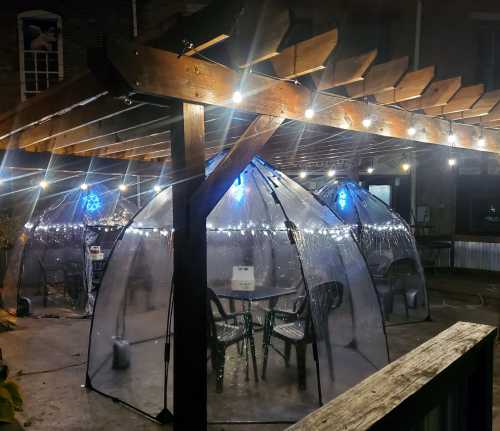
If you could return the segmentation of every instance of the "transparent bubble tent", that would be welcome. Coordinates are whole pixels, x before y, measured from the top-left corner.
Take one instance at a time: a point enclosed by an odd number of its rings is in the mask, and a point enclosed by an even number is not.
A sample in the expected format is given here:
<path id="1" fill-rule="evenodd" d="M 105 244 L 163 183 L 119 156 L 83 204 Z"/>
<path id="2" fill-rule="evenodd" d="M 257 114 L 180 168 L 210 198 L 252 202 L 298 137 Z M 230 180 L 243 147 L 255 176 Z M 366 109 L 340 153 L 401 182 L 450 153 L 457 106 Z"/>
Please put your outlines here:
<path id="1" fill-rule="evenodd" d="M 249 422 L 295 421 L 354 385 L 387 363 L 388 357 L 383 318 L 375 289 L 365 261 L 350 231 L 331 210 L 298 184 L 256 156 L 233 184 L 207 219 L 207 330 L 208 420 L 214 422 Z M 170 186 L 157 195 L 134 217 L 112 251 L 96 301 L 91 329 L 87 375 L 87 387 L 118 400 L 150 417 L 161 420 L 173 413 L 173 356 L 171 338 L 174 332 L 172 295 L 173 249 L 172 190 Z M 221 159 L 220 155 L 209 162 L 206 169 L 208 175 Z"/>
<path id="2" fill-rule="evenodd" d="M 136 206 L 127 200 L 116 190 L 97 183 L 83 190 L 78 187 L 53 198 L 43 210 L 35 208 L 34 214 L 24 227 L 15 247 L 3 285 L 3 300 L 7 309 L 16 310 L 20 316 L 25 313 L 26 299 L 35 307 L 60 306 L 68 306 L 81 311 L 91 312 L 92 299 L 90 246 L 100 246 L 103 257 L 108 254 L 115 239 L 123 228 L 137 211 Z"/>
<path id="3" fill-rule="evenodd" d="M 421 321 L 429 318 L 429 310 L 424 271 L 421 264 L 414 237 L 406 221 L 382 201 L 362 187 L 352 181 L 339 182 L 332 180 L 319 190 L 318 195 L 328 205 L 352 228 L 365 256 L 378 293 L 385 319 L 389 323 L 401 323 L 411 321 Z"/>

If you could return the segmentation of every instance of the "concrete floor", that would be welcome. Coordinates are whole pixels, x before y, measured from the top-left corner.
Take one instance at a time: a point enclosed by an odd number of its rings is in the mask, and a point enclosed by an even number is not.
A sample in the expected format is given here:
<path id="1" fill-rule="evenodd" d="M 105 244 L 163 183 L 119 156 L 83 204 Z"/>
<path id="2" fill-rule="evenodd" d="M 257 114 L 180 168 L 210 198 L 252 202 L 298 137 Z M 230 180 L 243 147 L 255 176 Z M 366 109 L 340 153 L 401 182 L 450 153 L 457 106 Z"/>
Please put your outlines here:
<path id="1" fill-rule="evenodd" d="M 25 411 L 19 415 L 19 421 L 29 430 L 37 431 L 82 430 L 164 430 L 170 428 L 160 426 L 96 393 L 81 387 L 84 380 L 89 322 L 58 310 L 51 310 L 51 314 L 61 314 L 62 318 L 35 318 L 19 319 L 17 331 L 0 333 L 0 343 L 5 359 L 10 366 L 11 376 L 21 387 L 25 400 Z M 479 322 L 497 326 L 500 318 L 500 277 L 482 274 L 468 275 L 460 274 L 450 275 L 430 275 L 432 322 L 398 326 L 387 328 L 391 358 L 395 359 L 459 320 Z M 287 425 L 212 425 L 210 431 L 275 431 L 284 429 Z M 500 431 L 500 358 L 496 353 L 494 391 L 495 399 L 494 414 L 495 430 Z"/>

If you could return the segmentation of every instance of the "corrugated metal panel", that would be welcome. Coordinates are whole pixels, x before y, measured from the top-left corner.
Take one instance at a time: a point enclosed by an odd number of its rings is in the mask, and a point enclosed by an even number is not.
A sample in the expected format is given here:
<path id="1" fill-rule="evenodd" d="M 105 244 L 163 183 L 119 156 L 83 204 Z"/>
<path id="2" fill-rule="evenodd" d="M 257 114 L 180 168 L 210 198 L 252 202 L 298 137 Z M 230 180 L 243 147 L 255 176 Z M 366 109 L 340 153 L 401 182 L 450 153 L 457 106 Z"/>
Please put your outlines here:
<path id="1" fill-rule="evenodd" d="M 500 243 L 476 242 L 457 241 L 455 244 L 455 267 L 460 268 L 475 269 L 493 271 L 500 271 Z M 449 260 L 448 253 L 441 253 L 438 259 L 438 266 L 449 267 Z"/>

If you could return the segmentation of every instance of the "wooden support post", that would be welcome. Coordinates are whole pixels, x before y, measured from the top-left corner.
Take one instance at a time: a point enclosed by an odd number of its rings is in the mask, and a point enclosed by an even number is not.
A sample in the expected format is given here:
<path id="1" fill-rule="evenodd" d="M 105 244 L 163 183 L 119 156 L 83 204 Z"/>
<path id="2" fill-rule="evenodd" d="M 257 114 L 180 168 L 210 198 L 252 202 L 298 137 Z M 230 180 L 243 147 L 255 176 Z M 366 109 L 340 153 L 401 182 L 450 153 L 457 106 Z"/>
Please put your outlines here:
<path id="1" fill-rule="evenodd" d="M 206 342 L 206 219 L 202 217 L 193 218 L 190 206 L 190 199 L 195 190 L 203 183 L 205 175 L 204 112 L 203 105 L 181 102 L 177 102 L 175 116 L 184 119 L 176 123 L 172 132 L 172 151 L 173 167 L 179 178 L 185 180 L 173 185 L 174 261 L 174 419 L 175 430 L 205 430 L 207 425 L 206 408 L 207 403 Z"/>

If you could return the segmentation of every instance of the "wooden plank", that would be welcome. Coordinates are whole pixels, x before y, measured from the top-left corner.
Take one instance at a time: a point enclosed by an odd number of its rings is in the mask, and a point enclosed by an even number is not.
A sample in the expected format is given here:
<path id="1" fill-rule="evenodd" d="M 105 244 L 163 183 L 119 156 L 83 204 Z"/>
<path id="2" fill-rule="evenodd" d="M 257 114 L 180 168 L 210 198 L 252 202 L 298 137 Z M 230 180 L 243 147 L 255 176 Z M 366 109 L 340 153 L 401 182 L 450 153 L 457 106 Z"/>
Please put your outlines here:
<path id="1" fill-rule="evenodd" d="M 486 115 L 477 117 L 467 118 L 466 118 L 462 121 L 467 124 L 485 124 L 490 122 L 494 122 L 500 120 L 500 103 L 499 103 Z"/>
<path id="2" fill-rule="evenodd" d="M 0 148 L 5 148 L 6 139 L 14 132 L 22 130 L 27 127 L 34 125 L 43 119 L 46 120 L 52 116 L 59 114 L 64 110 L 70 109 L 106 94 L 107 93 L 102 84 L 88 71 L 71 79 L 67 80 L 57 85 L 19 105 L 14 109 L 3 114 L 0 118 L 0 140 L 1 144 Z"/>
<path id="3" fill-rule="evenodd" d="M 428 108 L 424 110 L 426 114 L 435 116 L 465 111 L 469 109 L 477 102 L 484 92 L 484 84 L 479 84 L 463 87 L 452 97 L 446 105 L 432 108 Z"/>
<path id="4" fill-rule="evenodd" d="M 349 97 L 356 98 L 375 94 L 389 90 L 394 89 L 396 85 L 401 79 L 407 70 L 409 63 L 409 57 L 406 56 L 384 63 L 373 66 L 368 72 L 364 80 L 362 81 L 346 85 L 346 91 Z"/>
<path id="5" fill-rule="evenodd" d="M 170 147 L 170 141 L 164 141 L 152 144 L 145 145 L 141 147 L 128 150 L 119 155 L 120 154 L 114 154 L 113 157 L 116 158 L 120 158 L 127 159 L 132 158 L 143 157 L 156 152 L 162 151 L 169 151 Z"/>
<path id="6" fill-rule="evenodd" d="M 325 68 L 324 64 L 327 60 L 337 45 L 338 37 L 338 33 L 337 28 L 329 31 L 291 46 L 281 51 L 279 55 L 270 60 L 278 77 L 290 79 L 305 75 Z"/>
<path id="7" fill-rule="evenodd" d="M 446 373 L 449 368 L 457 365 L 465 355 L 473 354 L 480 345 L 493 344 L 497 331 L 495 327 L 473 323 L 459 322 L 449 328 L 402 357 L 370 376 L 354 387 L 345 392 L 324 406 L 290 427 L 287 431 L 361 431 L 385 429 L 392 430 L 392 426 L 385 428 L 378 426 L 400 406 L 410 402 L 419 392 Z M 400 429 L 409 429 L 401 418 Z M 491 357 L 485 361 L 493 362 Z"/>
<path id="8" fill-rule="evenodd" d="M 116 155 L 123 152 L 140 148 L 161 143 L 170 143 L 169 131 L 161 133 L 156 133 L 148 136 L 140 137 L 124 142 L 120 142 L 108 145 L 106 147 L 92 150 L 91 149 L 92 155 L 105 157 L 112 156 Z"/>
<path id="9" fill-rule="evenodd" d="M 452 120 L 470 118 L 484 116 L 488 114 L 500 101 L 500 90 L 495 90 L 488 92 L 484 93 L 483 95 L 470 110 L 454 114 L 450 114 L 445 117 Z"/>
<path id="10" fill-rule="evenodd" d="M 323 71 L 314 73 L 312 76 L 317 86 L 318 90 L 322 91 L 363 80 L 364 75 L 377 56 L 378 51 L 376 49 L 369 52 L 353 57 L 341 60 L 330 62 Z"/>
<path id="11" fill-rule="evenodd" d="M 285 118 L 261 115 L 256 118 L 248 127 L 224 158 L 218 165 L 196 193 L 192 197 L 193 206 L 205 217 L 209 214 L 222 197 L 235 181 L 238 176 L 268 141 L 284 120 Z"/>
<path id="12" fill-rule="evenodd" d="M 207 302 L 206 265 L 207 258 L 206 237 L 206 218 L 191 215 L 190 200 L 193 194 L 203 182 L 205 177 L 204 106 L 180 102 L 174 109 L 175 118 L 182 118 L 183 121 L 175 123 L 172 133 L 172 145 L 173 171 L 177 173 L 176 179 L 187 180 L 174 183 L 172 192 L 173 208 L 173 222 L 175 233 L 173 240 L 174 267 L 173 274 L 174 296 L 174 338 L 173 342 L 174 364 L 174 425 L 176 429 L 204 430 L 207 426 L 207 368 L 206 364 L 207 338 L 206 334 L 207 320 L 206 306 Z"/>
<path id="13" fill-rule="evenodd" d="M 100 151 L 107 148 L 112 149 L 117 145 L 131 143 L 135 143 L 139 140 L 157 136 L 166 132 L 170 126 L 171 122 L 170 117 L 166 119 L 155 120 L 137 125 L 122 131 L 96 138 L 83 142 L 65 147 L 59 151 L 63 154 L 72 154 L 85 156 L 97 154 Z"/>
<path id="14" fill-rule="evenodd" d="M 449 121 L 416 114 L 410 114 L 402 110 L 389 107 L 368 105 L 359 101 L 350 101 L 338 96 L 321 93 L 313 96 L 312 92 L 305 87 L 255 74 L 249 74 L 246 79 L 244 99 L 237 106 L 238 110 L 266 115 L 283 117 L 308 123 L 371 133 L 394 138 L 408 139 L 407 129 L 417 121 L 420 132 L 412 138 L 417 141 L 442 145 L 448 145 L 447 140 L 449 128 Z M 131 92 L 184 100 L 229 108 L 235 108 L 232 98 L 233 90 L 239 86 L 240 75 L 228 68 L 191 57 L 179 57 L 172 53 L 118 41 L 109 41 L 109 59 L 131 88 Z M 453 128 L 457 138 L 456 147 L 476 149 L 476 138 L 479 132 L 478 128 L 457 124 Z M 499 152 L 495 143 L 500 143 L 500 136 L 495 131 L 490 138 L 491 147 L 486 148 L 487 151 Z M 312 119 L 305 119 L 305 111 L 313 99 L 316 113 Z M 368 130 L 363 125 L 363 120 L 366 115 L 377 116 Z M 169 73 L 163 73 L 167 69 Z"/>
<path id="15" fill-rule="evenodd" d="M 421 96 L 433 79 L 435 74 L 435 66 L 431 66 L 414 71 L 407 72 L 395 89 L 375 94 L 376 102 L 382 104 L 392 104 L 417 98 Z"/>
<path id="16" fill-rule="evenodd" d="M 171 51 L 188 56 L 194 55 L 218 44 L 230 37 L 244 6 L 243 1 L 239 0 L 215 0 L 191 15 L 183 16 L 185 15 L 177 16 L 176 23 L 166 31 L 162 31 L 153 38 L 149 37 L 148 45 Z M 192 44 L 190 49 L 185 43 Z"/>
<path id="17" fill-rule="evenodd" d="M 117 138 L 120 134 L 150 125 L 156 126 L 159 121 L 170 119 L 169 109 L 145 105 L 137 109 L 133 110 L 122 116 L 115 116 L 100 122 L 95 123 L 83 128 L 77 128 L 65 134 L 55 136 L 36 145 L 36 151 L 52 151 L 57 152 L 69 147 L 71 147 L 71 151 L 76 151 L 77 145 L 82 144 L 86 144 L 106 137 Z M 32 146 L 27 149 L 31 150 Z"/>
<path id="18" fill-rule="evenodd" d="M 461 76 L 449 79 L 432 82 L 420 98 L 400 103 L 404 109 L 411 111 L 430 108 L 444 105 L 449 102 L 449 101 L 461 87 Z"/>
<path id="19" fill-rule="evenodd" d="M 70 133 L 80 128 L 84 128 L 113 117 L 125 115 L 136 109 L 141 108 L 144 104 L 127 105 L 121 100 L 105 96 L 96 101 L 74 108 L 71 116 L 63 115 L 57 115 L 53 117 L 51 121 L 47 121 L 32 127 L 15 135 L 9 142 L 10 148 L 16 148 L 28 150 L 33 150 L 37 147 L 43 147 L 42 143 L 58 136 Z"/>
<path id="20" fill-rule="evenodd" d="M 278 55 L 280 45 L 290 26 L 290 13 L 288 5 L 285 0 L 252 0 L 247 3 L 238 21 L 238 31 L 230 38 L 226 44 L 236 64 L 241 68 L 246 68 L 254 64 L 262 62 Z"/>

